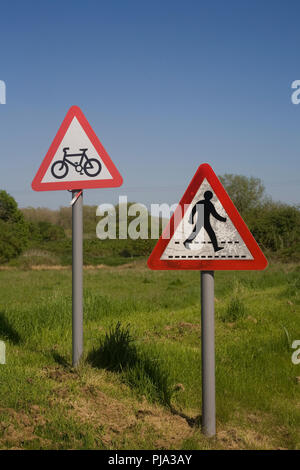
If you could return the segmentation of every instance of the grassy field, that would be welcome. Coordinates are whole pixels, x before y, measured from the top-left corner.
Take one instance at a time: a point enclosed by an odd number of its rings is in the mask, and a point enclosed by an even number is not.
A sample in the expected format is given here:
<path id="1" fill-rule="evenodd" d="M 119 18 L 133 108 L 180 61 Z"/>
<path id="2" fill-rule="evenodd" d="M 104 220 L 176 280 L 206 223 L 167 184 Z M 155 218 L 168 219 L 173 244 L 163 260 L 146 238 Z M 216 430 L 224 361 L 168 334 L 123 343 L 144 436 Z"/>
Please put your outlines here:
<path id="1" fill-rule="evenodd" d="M 24 270 L 16 268 L 7 268 L 0 271 L 1 294 L 0 303 L 0 338 L 6 342 L 7 364 L 0 366 L 0 448 L 43 449 L 267 449 L 300 449 L 300 366 L 292 363 L 292 342 L 300 337 L 300 267 L 295 265 L 273 265 L 264 272 L 217 272 L 215 277 L 216 339 L 217 435 L 213 440 L 203 437 L 200 431 L 201 389 L 200 318 L 200 276 L 198 272 L 151 272 L 143 259 L 128 265 L 85 269 L 84 280 L 84 359 L 76 372 L 71 366 L 71 272 L 69 268 Z"/>

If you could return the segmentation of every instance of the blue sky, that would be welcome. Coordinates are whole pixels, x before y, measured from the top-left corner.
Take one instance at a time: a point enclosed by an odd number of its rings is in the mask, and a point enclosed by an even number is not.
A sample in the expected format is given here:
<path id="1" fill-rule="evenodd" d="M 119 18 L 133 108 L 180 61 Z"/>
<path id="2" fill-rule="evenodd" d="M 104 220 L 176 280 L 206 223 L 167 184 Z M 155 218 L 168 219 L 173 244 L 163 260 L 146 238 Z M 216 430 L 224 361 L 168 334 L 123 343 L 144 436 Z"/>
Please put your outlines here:
<path id="1" fill-rule="evenodd" d="M 204 162 L 209 162 L 217 174 L 232 173 L 261 177 L 268 193 L 275 199 L 299 204 L 300 168 L 300 107 L 291 103 L 291 83 L 300 77 L 300 4 L 296 1 L 183 1 L 170 0 L 50 1 L 5 1 L 1 3 L 1 26 L 0 33 L 1 55 L 0 79 L 7 83 L 7 105 L 0 105 L 0 136 L 1 170 L 0 187 L 13 195 L 21 206 L 41 206 L 55 208 L 69 203 L 70 195 L 64 191 L 36 193 L 31 188 L 31 182 L 69 107 L 74 104 L 80 106 L 106 149 L 123 176 L 124 186 L 118 189 L 86 190 L 85 204 L 116 203 L 119 194 L 127 194 L 129 200 L 147 203 L 158 202 L 178 202 L 199 165 Z"/>

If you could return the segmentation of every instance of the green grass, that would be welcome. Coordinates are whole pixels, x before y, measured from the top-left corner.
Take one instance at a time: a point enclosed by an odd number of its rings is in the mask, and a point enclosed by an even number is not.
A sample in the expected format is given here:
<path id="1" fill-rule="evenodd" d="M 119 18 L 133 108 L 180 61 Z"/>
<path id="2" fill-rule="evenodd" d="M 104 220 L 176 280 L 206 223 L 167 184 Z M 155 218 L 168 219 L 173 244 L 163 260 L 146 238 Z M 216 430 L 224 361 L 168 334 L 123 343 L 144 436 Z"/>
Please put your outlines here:
<path id="1" fill-rule="evenodd" d="M 8 364 L 0 366 L 0 448 L 51 448 L 148 449 L 169 448 L 174 449 L 235 448 L 300 448 L 300 385 L 296 378 L 300 376 L 300 365 L 291 364 L 292 342 L 300 337 L 300 266 L 274 265 L 263 272 L 215 272 L 217 439 L 210 440 L 203 437 L 199 429 L 199 417 L 201 411 L 200 277 L 198 272 L 151 272 L 141 261 L 129 267 L 111 267 L 84 271 L 84 357 L 78 371 L 71 368 L 72 332 L 71 270 L 14 270 L 0 271 L 1 296 L 0 301 L 0 338 L 6 342 Z"/>

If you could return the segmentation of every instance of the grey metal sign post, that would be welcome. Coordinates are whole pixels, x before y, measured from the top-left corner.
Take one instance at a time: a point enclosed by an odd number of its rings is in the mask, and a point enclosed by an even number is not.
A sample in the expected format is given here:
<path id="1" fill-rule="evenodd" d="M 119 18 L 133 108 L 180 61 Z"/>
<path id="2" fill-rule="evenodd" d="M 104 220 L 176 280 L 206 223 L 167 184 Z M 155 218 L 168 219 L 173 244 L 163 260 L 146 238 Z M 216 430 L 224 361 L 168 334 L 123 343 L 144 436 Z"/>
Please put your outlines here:
<path id="1" fill-rule="evenodd" d="M 83 191 L 76 190 L 71 192 L 73 196 L 72 205 L 72 361 L 73 367 L 76 367 L 79 363 L 83 350 Z"/>
<path id="2" fill-rule="evenodd" d="M 62 190 L 72 191 L 73 197 L 71 202 L 72 208 L 72 331 L 72 363 L 74 367 L 78 366 L 83 350 L 83 225 L 82 214 L 83 198 L 82 189 L 119 187 L 124 182 L 121 175 L 104 148 L 81 110 L 78 106 L 72 106 L 68 111 L 41 165 L 32 182 L 32 187 L 35 191 Z"/>
<path id="3" fill-rule="evenodd" d="M 202 351 L 202 432 L 209 437 L 216 435 L 216 415 L 215 392 L 215 338 L 214 315 L 214 271 L 201 271 L 201 329 Z"/>

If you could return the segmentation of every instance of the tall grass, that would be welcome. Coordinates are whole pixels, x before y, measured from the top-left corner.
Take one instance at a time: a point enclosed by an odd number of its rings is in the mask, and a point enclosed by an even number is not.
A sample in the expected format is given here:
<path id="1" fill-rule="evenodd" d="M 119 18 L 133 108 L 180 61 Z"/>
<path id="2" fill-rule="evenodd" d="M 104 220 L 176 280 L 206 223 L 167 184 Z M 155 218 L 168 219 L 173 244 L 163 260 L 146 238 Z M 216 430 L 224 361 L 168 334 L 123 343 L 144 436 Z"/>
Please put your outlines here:
<path id="1" fill-rule="evenodd" d="M 168 406 L 170 406 L 172 393 L 172 389 L 168 370 L 164 367 L 162 358 L 152 349 L 143 350 L 137 346 L 129 330 L 129 324 L 123 327 L 119 321 L 115 325 L 110 327 L 108 333 L 106 333 L 104 339 L 100 338 L 100 344 L 98 349 L 94 348 L 88 357 L 88 361 L 93 365 L 100 368 L 105 368 L 111 371 L 121 373 L 123 380 L 140 394 L 146 396 L 149 401 L 156 401 Z"/>
<path id="2" fill-rule="evenodd" d="M 226 310 L 221 316 L 222 321 L 226 322 L 227 321 L 234 322 L 241 319 L 245 317 L 246 313 L 246 308 L 244 303 L 239 297 L 235 296 L 229 301 Z"/>

